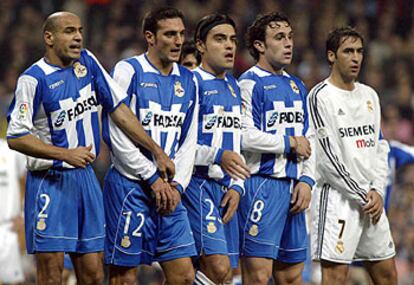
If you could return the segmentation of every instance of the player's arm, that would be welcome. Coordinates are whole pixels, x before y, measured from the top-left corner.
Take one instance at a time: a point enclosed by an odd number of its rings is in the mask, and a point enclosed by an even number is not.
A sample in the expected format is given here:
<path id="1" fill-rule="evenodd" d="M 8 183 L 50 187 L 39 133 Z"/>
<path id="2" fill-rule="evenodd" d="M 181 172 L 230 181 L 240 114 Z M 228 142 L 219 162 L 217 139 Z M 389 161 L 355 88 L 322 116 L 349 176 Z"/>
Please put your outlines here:
<path id="1" fill-rule="evenodd" d="M 244 79 L 239 82 L 241 92 L 244 110 L 242 117 L 242 149 L 250 152 L 269 153 L 281 154 L 285 153 L 296 152 L 297 154 L 306 158 L 310 155 L 310 148 L 308 140 L 302 136 L 291 136 L 275 134 L 272 134 L 261 131 L 261 101 L 262 95 L 260 90 L 258 90 L 256 81 L 248 79 Z"/>
<path id="2" fill-rule="evenodd" d="M 109 75 L 103 68 L 94 56 L 94 55 L 89 52 L 96 76 L 96 83 L 98 90 L 98 97 L 104 108 L 109 112 L 112 119 L 127 135 L 134 143 L 142 146 L 152 153 L 157 161 L 158 167 L 163 178 L 173 177 L 175 170 L 174 165 L 169 158 L 157 144 L 149 137 L 136 117 L 128 107 L 122 102 L 126 98 L 133 73 L 129 64 L 123 62 L 117 65 L 114 70 L 114 80 Z"/>
<path id="3" fill-rule="evenodd" d="M 318 95 L 325 86 L 324 84 L 319 85 L 314 88 L 309 96 L 309 102 L 310 116 L 309 127 L 314 129 L 316 137 L 316 141 L 320 146 L 321 151 L 318 154 L 318 171 L 327 183 L 337 189 L 342 191 L 349 198 L 355 200 L 361 205 L 365 205 L 367 202 L 367 189 L 361 188 L 343 161 L 343 152 L 340 148 L 338 143 L 335 138 L 334 124 L 329 120 L 329 114 L 331 113 L 326 107 L 323 100 Z"/>
<path id="4" fill-rule="evenodd" d="M 192 175 L 195 159 L 196 154 L 197 138 L 198 115 L 199 105 L 197 93 L 197 87 L 196 83 L 194 79 L 191 85 L 191 91 L 193 95 L 193 101 L 187 113 L 184 121 L 182 127 L 178 145 L 178 149 L 175 156 L 173 160 L 175 164 L 178 171 L 176 173 L 173 182 L 174 187 L 178 192 L 183 193 L 187 187 Z"/>
<path id="5" fill-rule="evenodd" d="M 309 142 L 311 147 L 312 151 L 308 159 L 303 160 L 303 166 L 302 171 L 300 175 L 298 183 L 294 187 L 291 198 L 291 202 L 292 206 L 290 210 L 291 213 L 298 213 L 308 208 L 310 204 L 311 198 L 311 191 L 315 183 L 315 179 L 316 163 L 315 159 L 316 155 L 315 135 L 314 128 L 309 126 L 309 116 L 310 112 L 309 107 L 308 96 L 303 96 L 306 98 L 303 100 L 304 112 L 304 125 L 303 134 Z M 305 87 L 301 85 L 303 94 L 307 94 Z"/>
<path id="6" fill-rule="evenodd" d="M 414 164 L 414 147 L 397 141 L 393 140 L 389 142 L 390 148 L 392 152 L 393 156 L 396 160 L 396 168 L 398 169 L 406 165 L 410 164 Z"/>
<path id="7" fill-rule="evenodd" d="M 95 159 L 95 155 L 90 152 L 92 146 L 69 149 L 58 147 L 45 143 L 32 134 L 33 126 L 33 118 L 35 110 L 39 108 L 40 103 L 38 99 L 35 100 L 37 84 L 37 80 L 31 76 L 23 75 L 18 80 L 14 98 L 8 114 L 8 118 L 7 141 L 10 148 L 30 156 L 45 159 L 62 160 L 76 167 L 84 167 Z"/>

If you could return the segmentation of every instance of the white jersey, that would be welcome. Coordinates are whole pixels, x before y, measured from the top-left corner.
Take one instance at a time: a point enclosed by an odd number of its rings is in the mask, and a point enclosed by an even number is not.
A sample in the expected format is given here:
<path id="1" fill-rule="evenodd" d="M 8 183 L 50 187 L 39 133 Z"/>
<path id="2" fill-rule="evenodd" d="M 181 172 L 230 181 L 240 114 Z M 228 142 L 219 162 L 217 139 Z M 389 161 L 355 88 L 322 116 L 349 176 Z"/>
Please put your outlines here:
<path id="1" fill-rule="evenodd" d="M 388 169 L 387 158 L 389 147 L 387 141 L 383 139 L 380 129 L 380 121 L 381 115 L 378 95 L 372 88 L 360 83 L 355 83 L 355 88 L 351 91 L 344 90 L 337 87 L 325 80 L 313 88 L 310 93 L 310 107 L 311 123 L 315 129 L 318 142 L 316 147 L 317 159 L 317 184 L 319 188 L 327 184 L 341 192 L 349 198 L 355 200 L 362 206 L 366 203 L 366 195 L 370 189 L 374 189 L 384 197 Z"/>
<path id="2" fill-rule="evenodd" d="M 10 149 L 9 148 L 6 141 L 0 138 L 0 212 L 0 226 L 11 221 L 15 217 L 21 214 L 20 197 L 20 191 L 19 178 L 23 176 L 26 170 L 25 166 L 26 160 L 24 155 Z"/>

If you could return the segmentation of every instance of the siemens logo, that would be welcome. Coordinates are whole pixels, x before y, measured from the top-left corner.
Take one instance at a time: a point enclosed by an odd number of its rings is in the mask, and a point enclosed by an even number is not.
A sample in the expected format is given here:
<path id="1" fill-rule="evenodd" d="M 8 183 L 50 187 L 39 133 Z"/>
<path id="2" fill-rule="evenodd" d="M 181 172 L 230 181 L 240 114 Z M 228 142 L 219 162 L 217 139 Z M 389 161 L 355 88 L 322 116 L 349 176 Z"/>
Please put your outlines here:
<path id="1" fill-rule="evenodd" d="M 375 141 L 372 139 L 367 140 L 363 139 L 358 139 L 360 140 L 356 140 L 356 147 L 359 148 L 365 148 L 374 147 L 375 145 Z"/>
<path id="2" fill-rule="evenodd" d="M 268 119 L 267 122 L 267 128 L 272 127 L 276 124 L 280 124 L 287 123 L 291 124 L 292 123 L 302 123 L 304 122 L 304 118 L 303 113 L 299 111 L 293 112 L 280 112 L 274 111 Z"/>
<path id="3" fill-rule="evenodd" d="M 375 125 L 363 125 L 361 126 L 344 128 L 340 128 L 338 129 L 341 138 L 346 137 L 362 136 L 365 135 L 375 134 Z"/>

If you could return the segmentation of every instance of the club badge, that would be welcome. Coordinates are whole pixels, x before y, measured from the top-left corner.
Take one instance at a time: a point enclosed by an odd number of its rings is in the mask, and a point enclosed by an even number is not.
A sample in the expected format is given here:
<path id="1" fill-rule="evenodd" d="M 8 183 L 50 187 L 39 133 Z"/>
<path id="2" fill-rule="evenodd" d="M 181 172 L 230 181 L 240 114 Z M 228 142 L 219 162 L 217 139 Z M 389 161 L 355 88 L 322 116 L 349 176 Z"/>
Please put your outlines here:
<path id="1" fill-rule="evenodd" d="M 367 104 L 367 108 L 369 112 L 372 112 L 374 108 L 373 109 L 373 105 L 372 101 L 369 100 L 365 103 Z"/>
<path id="2" fill-rule="evenodd" d="M 180 81 L 176 81 L 174 85 L 174 91 L 176 96 L 181 98 L 182 97 L 184 96 L 185 92 L 184 88 L 182 86 Z"/>
<path id="3" fill-rule="evenodd" d="M 87 68 L 83 65 L 79 63 L 81 62 L 76 62 L 73 64 L 74 72 L 75 74 L 78 79 L 87 75 Z"/>
<path id="4" fill-rule="evenodd" d="M 290 84 L 291 88 L 293 91 L 294 92 L 297 94 L 301 93 L 300 92 L 299 88 L 298 87 L 294 81 L 292 80 L 290 80 Z"/>
<path id="5" fill-rule="evenodd" d="M 259 231 L 258 226 L 254 224 L 254 225 L 251 226 L 249 230 L 249 235 L 253 236 L 254 237 L 258 235 Z"/>
<path id="6" fill-rule="evenodd" d="M 344 251 L 344 244 L 342 240 L 338 240 L 337 244 L 336 245 L 335 251 L 339 254 L 342 254 Z"/>
<path id="7" fill-rule="evenodd" d="M 46 229 L 46 225 L 45 220 L 46 219 L 42 218 L 40 219 L 39 219 L 36 226 L 37 230 L 42 231 Z"/>
<path id="8" fill-rule="evenodd" d="M 207 229 L 208 233 L 215 233 L 217 231 L 217 227 L 215 226 L 214 222 L 209 222 L 208 226 L 207 224 Z"/>
<path id="9" fill-rule="evenodd" d="M 129 236 L 124 236 L 122 240 L 121 241 L 121 246 L 125 248 L 129 248 L 131 246 L 131 242 Z"/>

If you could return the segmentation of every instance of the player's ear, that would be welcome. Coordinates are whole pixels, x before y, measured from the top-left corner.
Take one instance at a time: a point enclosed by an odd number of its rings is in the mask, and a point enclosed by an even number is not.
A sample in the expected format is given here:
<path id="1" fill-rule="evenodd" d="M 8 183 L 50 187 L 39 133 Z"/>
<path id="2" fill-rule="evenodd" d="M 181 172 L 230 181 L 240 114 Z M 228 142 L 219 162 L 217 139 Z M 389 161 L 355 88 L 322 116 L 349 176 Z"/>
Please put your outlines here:
<path id="1" fill-rule="evenodd" d="M 327 51 L 327 55 L 328 61 L 331 63 L 329 64 L 333 64 L 336 58 L 336 55 L 333 51 L 329 50 Z"/>
<path id="2" fill-rule="evenodd" d="M 53 33 L 49 31 L 45 31 L 43 36 L 44 38 L 44 40 L 47 46 L 53 46 L 54 38 L 54 37 Z"/>
<path id="3" fill-rule="evenodd" d="M 206 49 L 205 43 L 199 39 L 196 42 L 196 47 L 198 51 L 199 51 L 201 55 L 204 54 L 204 53 Z"/>
<path id="4" fill-rule="evenodd" d="M 150 31 L 145 31 L 144 34 L 144 36 L 149 46 L 150 45 L 154 45 L 155 43 L 155 34 Z"/>
<path id="5" fill-rule="evenodd" d="M 257 49 L 259 53 L 264 53 L 265 48 L 264 43 L 263 41 L 255 40 L 253 44 L 253 46 Z"/>

